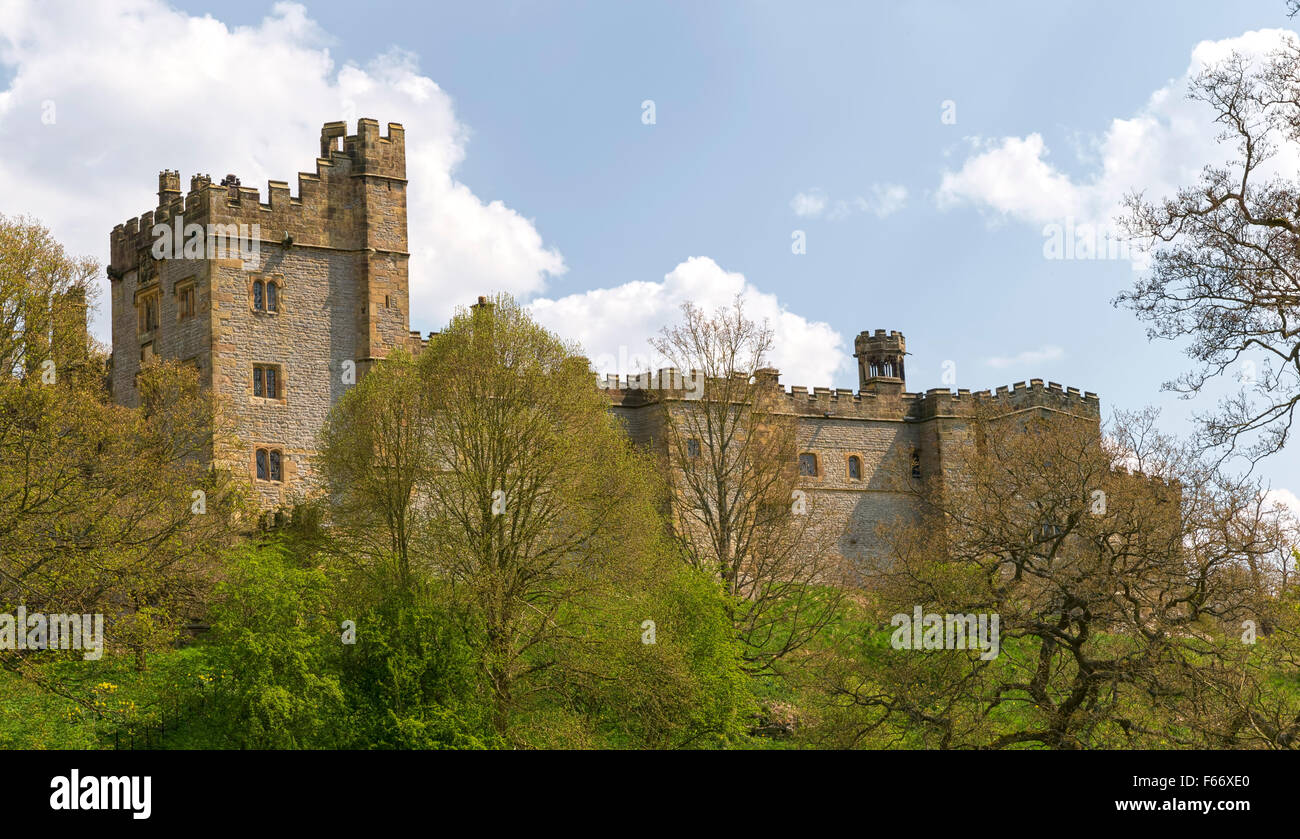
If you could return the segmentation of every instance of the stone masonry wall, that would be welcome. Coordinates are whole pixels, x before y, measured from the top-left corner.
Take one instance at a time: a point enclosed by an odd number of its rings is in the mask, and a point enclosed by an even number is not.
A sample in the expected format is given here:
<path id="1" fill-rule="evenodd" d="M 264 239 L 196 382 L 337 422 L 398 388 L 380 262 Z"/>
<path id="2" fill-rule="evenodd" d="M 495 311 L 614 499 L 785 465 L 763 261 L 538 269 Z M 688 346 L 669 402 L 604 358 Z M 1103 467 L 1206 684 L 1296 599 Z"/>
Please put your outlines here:
<path id="1" fill-rule="evenodd" d="M 420 340 L 409 332 L 409 291 L 404 130 L 392 122 L 382 137 L 376 120 L 362 119 L 355 135 L 346 135 L 345 123 L 325 124 L 315 174 L 298 174 L 298 197 L 291 196 L 287 182 L 271 180 L 265 203 L 257 190 L 240 185 L 233 177 L 219 186 L 206 175 L 193 176 L 189 193 L 181 195 L 178 172 L 160 173 L 158 207 L 115 228 L 110 236 L 111 256 L 113 354 L 112 387 L 116 402 L 138 405 L 135 379 L 141 365 L 141 348 L 147 341 L 158 358 L 188 361 L 199 368 L 204 383 L 213 386 L 221 412 L 233 421 L 234 440 L 222 439 L 215 459 L 238 475 L 247 475 L 263 507 L 279 506 L 314 487 L 313 458 L 318 435 L 330 408 L 351 384 L 344 381 L 344 362 L 354 363 L 354 381 L 395 347 L 418 349 Z M 155 224 L 174 225 L 177 220 L 249 236 L 258 252 L 254 260 L 208 248 L 202 259 L 154 258 Z M 160 294 L 159 327 L 150 334 L 139 334 L 137 296 L 156 288 Z M 258 447 L 283 451 L 283 481 L 257 480 L 254 454 Z M 275 365 L 281 374 L 278 398 L 253 397 L 253 364 Z M 278 283 L 278 311 L 254 311 L 250 294 L 254 280 Z M 196 286 L 196 317 L 177 321 L 177 283 L 193 279 Z"/>
<path id="2" fill-rule="evenodd" d="M 245 272 L 236 264 L 220 266 L 215 271 L 218 306 L 215 339 L 214 385 L 220 401 L 235 421 L 235 450 L 223 452 L 222 458 L 236 474 L 247 474 L 265 506 L 287 503 L 292 492 L 309 490 L 313 474 L 311 464 L 318 434 L 331 407 L 349 386 L 343 382 L 344 360 L 356 360 L 359 340 L 352 315 L 360 297 L 356 281 L 358 254 L 298 247 L 264 249 L 261 272 Z M 284 481 L 277 482 L 257 480 L 254 459 L 257 447 L 280 448 L 284 455 Z M 278 313 L 254 311 L 250 304 L 250 283 L 257 278 L 281 283 Z M 253 364 L 277 365 L 281 374 L 280 399 L 253 396 Z"/>

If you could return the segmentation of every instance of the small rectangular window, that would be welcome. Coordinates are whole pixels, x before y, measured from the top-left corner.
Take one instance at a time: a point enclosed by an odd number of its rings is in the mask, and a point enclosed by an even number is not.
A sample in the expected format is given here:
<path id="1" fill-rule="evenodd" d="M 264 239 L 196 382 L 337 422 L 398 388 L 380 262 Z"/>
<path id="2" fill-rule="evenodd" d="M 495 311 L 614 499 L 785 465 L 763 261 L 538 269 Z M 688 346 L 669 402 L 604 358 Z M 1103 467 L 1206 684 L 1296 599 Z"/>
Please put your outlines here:
<path id="1" fill-rule="evenodd" d="M 848 477 L 852 480 L 861 480 L 862 475 L 861 460 L 858 456 L 850 456 L 848 459 Z"/>
<path id="2" fill-rule="evenodd" d="M 279 399 L 283 397 L 282 390 L 283 378 L 280 373 L 280 365 L 270 365 L 258 364 L 253 366 L 253 396 L 271 399 Z"/>
<path id="3" fill-rule="evenodd" d="M 698 439 L 692 438 L 687 440 L 687 444 L 686 448 L 688 457 L 693 458 L 699 457 L 701 453 L 700 441 Z"/>
<path id="4" fill-rule="evenodd" d="M 141 333 L 147 333 L 156 330 L 158 326 L 158 295 L 155 291 L 140 299 L 139 308 L 139 322 L 138 326 Z"/>
<path id="5" fill-rule="evenodd" d="M 818 475 L 816 455 L 811 453 L 803 453 L 799 455 L 799 473 L 803 476 L 810 476 L 814 477 Z"/>
<path id="6" fill-rule="evenodd" d="M 178 301 L 179 319 L 184 320 L 193 317 L 196 312 L 196 290 L 193 284 L 182 287 L 178 292 Z"/>

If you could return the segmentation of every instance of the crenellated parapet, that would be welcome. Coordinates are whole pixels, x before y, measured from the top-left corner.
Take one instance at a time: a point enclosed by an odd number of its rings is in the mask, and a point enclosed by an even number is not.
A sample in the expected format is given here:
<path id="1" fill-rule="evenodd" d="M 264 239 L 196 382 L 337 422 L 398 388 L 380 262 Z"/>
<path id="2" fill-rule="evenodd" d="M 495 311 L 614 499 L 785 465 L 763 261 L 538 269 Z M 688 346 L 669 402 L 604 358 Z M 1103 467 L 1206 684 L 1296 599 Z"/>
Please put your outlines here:
<path id="1" fill-rule="evenodd" d="M 850 389 L 835 389 L 823 387 L 815 387 L 810 390 L 802 386 L 792 386 L 788 392 L 782 390 L 782 411 L 793 415 L 826 418 L 876 420 L 900 420 L 912 413 L 918 394 L 902 392 L 892 393 L 854 392 Z"/>
<path id="2" fill-rule="evenodd" d="M 597 387 L 607 392 L 611 403 L 616 405 L 635 406 L 663 400 L 678 401 L 693 401 L 702 398 L 707 389 L 707 379 L 701 371 L 693 370 L 686 374 L 675 368 L 661 368 L 655 372 L 646 371 L 622 377 L 617 374 L 598 374 L 595 379 Z"/>
<path id="3" fill-rule="evenodd" d="M 972 391 L 965 389 L 955 391 L 941 388 L 927 390 L 916 404 L 917 418 L 922 419 L 945 416 L 967 416 L 973 414 L 978 407 L 991 410 L 996 413 L 1009 413 L 1035 408 L 1049 409 L 1080 416 L 1100 418 L 1100 402 L 1097 394 L 1038 379 L 1032 379 L 1009 386 L 999 386 L 994 390 Z"/>
<path id="4" fill-rule="evenodd" d="M 161 232 L 156 229 L 161 225 L 174 232 L 179 216 L 182 228 L 190 224 L 208 225 L 212 218 L 211 208 L 215 199 L 215 190 L 208 175 L 197 175 L 192 178 L 190 191 L 184 194 L 180 192 L 178 172 L 164 169 L 159 175 L 159 206 L 112 228 L 110 236 L 110 252 L 109 275 L 111 279 L 117 279 L 127 272 L 137 268 L 141 257 L 149 255 Z"/>
<path id="5" fill-rule="evenodd" d="M 759 387 L 769 390 L 778 400 L 776 411 L 797 416 L 845 419 L 915 421 L 946 417 L 972 416 L 981 408 L 999 414 L 1041 408 L 1087 417 L 1100 418 L 1100 403 L 1097 394 L 1038 379 L 981 391 L 934 388 L 921 393 L 878 391 L 854 392 L 850 389 L 792 386 L 788 391 L 780 384 L 778 370 L 758 370 Z M 673 368 L 663 368 L 654 373 L 649 372 L 623 377 L 616 375 L 597 376 L 597 386 L 608 392 L 612 404 L 632 406 L 659 400 L 685 400 L 707 398 L 711 384 L 697 370 L 685 375 Z"/>
<path id="6" fill-rule="evenodd" d="M 215 185 L 209 175 L 193 175 L 188 193 L 181 194 L 179 172 L 165 169 L 159 176 L 158 207 L 115 227 L 110 235 L 110 277 L 117 278 L 138 267 L 141 256 L 149 254 L 165 226 L 175 230 L 177 216 L 183 216 L 183 224 L 234 226 L 255 230 L 260 242 L 288 247 L 296 246 L 407 255 L 404 127 L 389 122 L 387 136 L 381 135 L 376 119 L 360 119 L 355 134 L 347 136 L 345 122 L 326 123 L 321 132 L 321 156 L 316 160 L 315 173 L 299 173 L 295 197 L 286 181 L 270 180 L 265 198 L 256 188 L 242 186 L 233 174 Z"/>

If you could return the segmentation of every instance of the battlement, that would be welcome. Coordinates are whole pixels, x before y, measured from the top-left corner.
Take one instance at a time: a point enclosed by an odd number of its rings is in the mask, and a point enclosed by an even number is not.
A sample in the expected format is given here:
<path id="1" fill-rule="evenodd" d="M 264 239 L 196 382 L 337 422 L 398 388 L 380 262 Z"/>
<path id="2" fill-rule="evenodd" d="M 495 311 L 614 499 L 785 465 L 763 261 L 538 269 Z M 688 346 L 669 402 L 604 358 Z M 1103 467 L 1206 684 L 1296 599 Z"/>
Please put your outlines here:
<path id="1" fill-rule="evenodd" d="M 778 386 L 783 402 L 784 411 L 795 415 L 826 418 L 900 421 L 913 414 L 916 401 L 921 398 L 919 394 L 903 392 L 895 393 L 877 393 L 866 391 L 855 393 L 850 389 L 835 389 L 824 387 L 814 387 L 811 392 L 805 386 L 792 386 L 788 392 Z"/>
<path id="2" fill-rule="evenodd" d="M 296 198 L 285 181 L 269 180 L 265 202 L 258 189 L 242 186 L 233 174 L 215 186 L 209 174 L 193 175 L 188 193 L 181 195 L 179 172 L 165 169 L 159 175 L 158 207 L 115 227 L 110 235 L 110 277 L 119 277 L 138 266 L 141 252 L 148 253 L 155 240 L 155 227 L 174 224 L 176 215 L 184 215 L 184 224 L 257 225 L 262 242 L 350 250 L 369 249 L 407 254 L 405 206 L 405 154 L 404 127 L 389 122 L 387 135 L 382 137 L 376 119 L 360 119 L 355 134 L 347 136 L 345 122 L 326 123 L 321 130 L 320 153 L 313 173 L 299 172 Z M 387 206 L 400 204 L 401 212 L 385 212 Z"/>
<path id="3" fill-rule="evenodd" d="M 810 393 L 807 387 L 793 386 L 788 392 L 782 391 L 792 412 L 797 414 L 870 419 L 884 418 L 922 420 L 945 416 L 971 416 L 982 407 L 997 413 L 1008 413 L 1033 408 L 1044 408 L 1087 417 L 1100 417 L 1100 403 L 1097 394 L 1037 379 L 976 392 L 967 389 L 952 390 L 935 387 L 922 393 L 903 392 L 896 395 L 816 387 Z"/>
<path id="4" fill-rule="evenodd" d="M 688 375 L 675 368 L 661 368 L 654 373 L 647 371 L 622 377 L 617 374 L 597 374 L 596 379 L 597 387 L 607 392 L 612 404 L 643 404 L 659 398 L 673 400 L 691 400 L 701 398 L 707 386 L 706 379 L 701 371 L 691 370 Z"/>
<path id="5" fill-rule="evenodd" d="M 1100 418 L 1100 403 L 1097 394 L 1036 379 L 976 392 L 966 389 L 952 390 L 936 387 L 921 393 L 887 393 L 818 387 L 791 386 L 788 391 L 779 383 L 779 371 L 769 368 L 756 372 L 763 387 L 769 388 L 782 401 L 778 411 L 800 416 L 828 418 L 916 421 L 948 416 L 971 416 L 982 407 L 997 413 L 1009 413 L 1032 408 L 1043 408 L 1091 418 Z M 625 377 L 614 375 L 597 376 L 597 386 L 607 391 L 613 403 L 627 405 L 647 403 L 657 398 L 672 400 L 707 398 L 708 383 L 698 371 L 692 370 L 687 377 L 672 367 Z"/>
<path id="6" fill-rule="evenodd" d="M 378 121 L 368 118 L 358 119 L 357 134 L 346 135 L 346 122 L 340 121 L 327 123 L 322 127 L 320 143 L 320 158 L 331 161 L 337 154 L 346 157 L 354 163 L 354 171 L 365 174 L 405 179 L 405 147 L 403 126 L 397 123 L 388 123 L 388 136 L 380 136 Z"/>
<path id="7" fill-rule="evenodd" d="M 999 386 L 995 390 L 971 391 L 967 389 L 952 390 L 941 388 L 929 389 L 921 397 L 917 406 L 918 418 L 970 415 L 978 406 L 989 408 L 998 413 L 1007 413 L 1033 408 L 1044 408 L 1089 417 L 1100 417 L 1100 400 L 1095 392 L 1082 392 L 1076 387 L 1065 387 L 1055 382 L 1045 382 L 1040 379 L 1032 379 L 1007 386 Z"/>
<path id="8" fill-rule="evenodd" d="M 806 387 L 794 386 L 788 393 L 779 382 L 779 371 L 771 368 L 756 370 L 758 384 L 782 402 L 775 407 L 778 412 L 796 415 L 825 416 L 829 413 L 836 416 L 866 419 L 900 419 L 909 412 L 911 403 L 921 397 L 917 394 L 881 395 L 870 393 L 855 393 L 849 389 L 814 388 L 811 395 Z M 705 398 L 715 380 L 707 379 L 701 371 L 691 370 L 687 375 L 674 368 L 662 368 L 653 373 L 649 371 L 622 377 L 616 374 L 597 375 L 597 386 L 608 393 L 611 403 L 632 406 L 659 400 L 686 401 Z"/>

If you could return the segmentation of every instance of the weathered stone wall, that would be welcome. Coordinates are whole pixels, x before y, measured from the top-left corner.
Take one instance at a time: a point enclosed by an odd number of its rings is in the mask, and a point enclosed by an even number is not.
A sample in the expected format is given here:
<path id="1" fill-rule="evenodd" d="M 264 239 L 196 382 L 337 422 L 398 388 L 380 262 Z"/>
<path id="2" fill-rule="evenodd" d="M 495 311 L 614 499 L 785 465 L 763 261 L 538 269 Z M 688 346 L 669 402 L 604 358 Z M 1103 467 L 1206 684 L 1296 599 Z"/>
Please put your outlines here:
<path id="1" fill-rule="evenodd" d="M 1057 413 L 1100 423 L 1098 396 L 1036 379 L 991 391 L 933 389 L 921 394 L 901 391 L 902 380 L 874 378 L 863 383 L 873 391 L 795 387 L 784 391 L 775 370 L 759 371 L 776 412 L 795 417 L 800 452 L 815 454 L 818 462 L 817 476 L 800 476 L 799 484 L 818 520 L 833 522 L 835 551 L 861 569 L 886 556 L 888 548 L 881 528 L 918 519 L 922 509 L 917 493 L 924 484 L 952 487 L 966 478 L 966 460 L 975 446 L 972 422 L 977 414 L 1009 418 Z M 675 379 L 677 372 L 663 369 L 650 378 L 606 379 L 612 412 L 622 420 L 632 441 L 661 452 L 666 450 L 664 409 L 688 410 L 691 404 L 679 390 L 642 390 L 638 382 L 655 386 Z M 877 330 L 874 340 L 891 342 L 902 350 L 902 335 Z M 849 456 L 861 458 L 861 479 L 849 478 Z M 818 549 L 825 541 L 812 539 L 810 549 Z M 913 478 L 914 456 L 921 477 Z"/>
<path id="2" fill-rule="evenodd" d="M 263 252 L 262 272 L 243 271 L 237 263 L 218 266 L 215 271 L 219 315 L 215 327 L 214 387 L 234 422 L 236 449 L 222 456 L 237 473 L 248 473 L 263 503 L 270 506 L 286 502 L 289 492 L 309 490 L 313 473 L 311 463 L 319 432 L 331 407 L 350 386 L 343 381 L 344 361 L 357 359 L 360 342 L 353 315 L 361 295 L 355 280 L 360 257 L 354 253 L 295 246 L 286 250 L 275 246 Z M 258 448 L 280 448 L 284 454 L 284 481 L 278 482 L 256 480 L 254 452 Z M 282 283 L 277 313 L 254 311 L 249 304 L 249 284 L 255 279 Z M 252 374 L 254 364 L 278 365 L 281 373 L 280 398 L 254 397 Z"/>
<path id="3" fill-rule="evenodd" d="M 189 193 L 182 196 L 176 171 L 159 174 L 159 207 L 116 227 L 110 237 L 111 255 L 113 354 L 112 386 L 116 402 L 138 405 L 135 383 L 142 345 L 149 340 L 158 358 L 192 361 L 215 392 L 221 410 L 233 423 L 234 439 L 221 438 L 215 458 L 239 475 L 247 475 L 264 507 L 276 506 L 313 487 L 312 461 L 319 432 L 330 408 L 351 384 L 344 380 L 345 361 L 355 364 L 352 379 L 357 381 L 375 361 L 399 346 L 419 350 L 420 338 L 409 332 L 409 292 L 404 130 L 390 122 L 387 136 L 380 136 L 378 122 L 363 118 L 351 136 L 342 122 L 325 124 L 315 173 L 298 175 L 299 197 L 291 196 L 287 182 L 271 181 L 265 204 L 257 190 L 239 185 L 237 178 L 216 186 L 206 174 L 193 176 Z M 248 235 L 244 253 L 218 253 L 212 240 L 201 259 L 155 259 L 155 224 L 174 225 L 180 221 Z M 137 295 L 156 287 L 160 292 L 160 326 L 148 336 L 138 333 Z M 259 447 L 283 452 L 283 481 L 275 482 L 256 479 L 255 452 Z M 253 396 L 253 365 L 276 365 L 281 376 L 278 398 Z M 178 323 L 177 283 L 193 278 L 196 284 L 196 316 Z M 252 283 L 277 282 L 277 312 L 253 310 Z"/>
<path id="4" fill-rule="evenodd" d="M 111 292 L 113 347 L 112 388 L 117 402 L 135 407 L 139 401 L 134 381 L 141 368 L 141 351 L 147 343 L 158 357 L 192 362 L 199 369 L 202 383 L 210 383 L 211 301 L 208 282 L 209 266 L 204 260 L 181 260 L 149 261 L 143 271 L 134 268 L 112 284 Z M 140 295 L 156 292 L 159 297 L 158 329 L 141 333 L 137 303 Z M 194 284 L 196 297 L 194 316 L 181 320 L 178 288 Z"/>
<path id="5" fill-rule="evenodd" d="M 840 555 L 853 561 L 862 561 L 883 551 L 877 528 L 916 515 L 915 500 L 906 490 L 913 485 L 911 476 L 911 455 L 920 445 L 918 424 L 902 421 L 805 417 L 798 419 L 799 450 L 817 455 L 818 473 L 817 477 L 801 476 L 799 485 L 809 493 L 809 503 L 818 513 L 843 524 L 843 532 L 835 543 Z M 862 458 L 862 477 L 856 480 L 849 477 L 849 456 Z"/>

